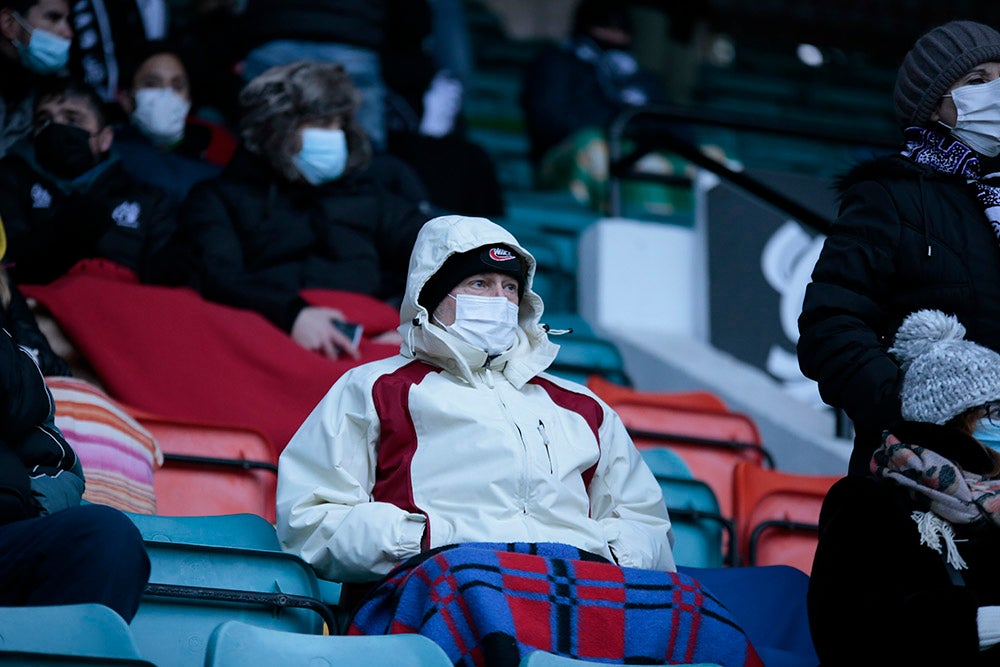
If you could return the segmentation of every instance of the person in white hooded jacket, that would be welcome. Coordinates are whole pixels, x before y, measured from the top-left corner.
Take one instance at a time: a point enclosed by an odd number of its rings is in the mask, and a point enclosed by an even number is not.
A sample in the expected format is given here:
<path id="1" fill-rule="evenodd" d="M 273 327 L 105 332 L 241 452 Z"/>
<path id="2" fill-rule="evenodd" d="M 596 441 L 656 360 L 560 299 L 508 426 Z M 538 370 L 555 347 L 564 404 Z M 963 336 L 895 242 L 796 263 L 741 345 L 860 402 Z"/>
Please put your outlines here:
<path id="1" fill-rule="evenodd" d="M 420 231 L 411 256 L 399 330 L 403 340 L 399 355 L 359 366 L 342 375 L 300 427 L 279 458 L 276 528 L 284 549 L 307 560 L 323 578 L 346 582 L 366 582 L 378 579 L 409 558 L 433 547 L 472 542 L 557 542 L 590 552 L 627 567 L 677 571 L 672 554 L 673 532 L 660 489 L 614 411 L 582 385 L 544 373 L 558 352 L 540 321 L 544 305 L 531 286 L 536 262 L 508 231 L 486 219 L 445 215 L 427 222 Z"/>

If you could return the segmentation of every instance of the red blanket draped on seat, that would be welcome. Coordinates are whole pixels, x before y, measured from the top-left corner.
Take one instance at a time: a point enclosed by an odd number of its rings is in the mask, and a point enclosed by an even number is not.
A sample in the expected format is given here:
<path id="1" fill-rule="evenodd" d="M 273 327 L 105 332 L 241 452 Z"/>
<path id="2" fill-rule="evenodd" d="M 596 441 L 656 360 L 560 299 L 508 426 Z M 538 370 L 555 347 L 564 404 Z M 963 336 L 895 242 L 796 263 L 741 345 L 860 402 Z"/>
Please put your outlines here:
<path id="1" fill-rule="evenodd" d="M 366 338 L 360 343 L 361 362 L 348 359 L 333 361 L 300 347 L 290 336 L 253 311 L 237 309 L 207 301 L 192 289 L 143 285 L 127 270 L 103 260 L 85 260 L 64 276 L 45 286 L 22 286 L 23 293 L 38 300 L 50 312 L 114 397 L 128 404 L 168 418 L 255 429 L 266 435 L 279 453 L 300 424 L 338 377 L 355 365 L 397 354 L 398 346 L 375 343 L 369 339 L 398 325 L 398 310 L 366 295 L 328 290 L 308 290 L 302 296 L 312 303 L 341 309 L 347 320 L 363 324 Z"/>

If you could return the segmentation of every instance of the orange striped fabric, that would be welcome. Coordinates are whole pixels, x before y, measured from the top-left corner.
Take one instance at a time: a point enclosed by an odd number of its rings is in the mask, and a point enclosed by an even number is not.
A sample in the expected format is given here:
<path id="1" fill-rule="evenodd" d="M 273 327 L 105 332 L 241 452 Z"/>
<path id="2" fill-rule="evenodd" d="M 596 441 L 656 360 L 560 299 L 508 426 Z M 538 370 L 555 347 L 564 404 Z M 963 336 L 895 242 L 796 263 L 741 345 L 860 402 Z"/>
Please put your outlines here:
<path id="1" fill-rule="evenodd" d="M 55 422 L 80 459 L 86 480 L 85 500 L 132 512 L 153 514 L 157 511 L 153 484 L 153 471 L 163 463 L 163 455 L 155 438 L 111 398 L 98 387 L 81 379 L 65 377 L 47 377 L 46 382 L 55 399 L 56 409 Z"/>

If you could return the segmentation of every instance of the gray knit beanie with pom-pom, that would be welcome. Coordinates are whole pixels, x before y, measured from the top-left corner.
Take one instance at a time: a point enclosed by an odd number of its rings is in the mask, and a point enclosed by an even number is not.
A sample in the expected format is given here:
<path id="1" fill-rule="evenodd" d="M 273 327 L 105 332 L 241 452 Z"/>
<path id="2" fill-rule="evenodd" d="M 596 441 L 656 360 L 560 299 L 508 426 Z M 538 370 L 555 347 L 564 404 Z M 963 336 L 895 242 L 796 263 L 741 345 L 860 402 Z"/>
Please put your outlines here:
<path id="1" fill-rule="evenodd" d="M 1000 354 L 964 339 L 965 329 L 954 316 L 935 310 L 922 310 L 910 314 L 901 325 L 889 352 L 899 360 L 904 374 L 901 391 L 902 415 L 905 420 L 942 424 L 971 408 L 1000 399 Z"/>

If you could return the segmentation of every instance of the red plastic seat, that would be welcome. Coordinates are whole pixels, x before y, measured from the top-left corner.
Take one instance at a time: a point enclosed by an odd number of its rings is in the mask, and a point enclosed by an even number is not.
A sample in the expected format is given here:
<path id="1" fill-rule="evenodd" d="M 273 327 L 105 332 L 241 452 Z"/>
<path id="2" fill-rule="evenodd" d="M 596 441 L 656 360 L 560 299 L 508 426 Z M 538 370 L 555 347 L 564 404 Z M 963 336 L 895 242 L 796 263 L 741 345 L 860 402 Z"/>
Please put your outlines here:
<path id="1" fill-rule="evenodd" d="M 734 485 L 736 512 L 735 516 L 739 550 L 743 562 L 750 565 L 769 565 L 782 564 L 794 566 L 806 573 L 810 573 L 818 539 L 818 519 L 823 500 L 829 489 L 840 477 L 836 475 L 807 475 L 767 469 L 747 464 L 739 464 L 735 470 Z"/>
<path id="2" fill-rule="evenodd" d="M 707 391 L 699 391 L 657 392 L 638 390 L 612 382 L 599 375 L 592 375 L 587 378 L 587 387 L 606 402 L 613 405 L 628 404 L 659 406 L 679 408 L 688 408 L 723 413 L 729 410 L 719 396 Z"/>
<path id="3" fill-rule="evenodd" d="M 258 431 L 172 420 L 136 410 L 132 415 L 155 436 L 164 454 L 164 465 L 155 471 L 153 478 L 158 515 L 190 516 L 247 513 L 258 514 L 273 523 L 276 517 L 275 499 L 277 478 L 277 458 L 269 441 Z"/>

